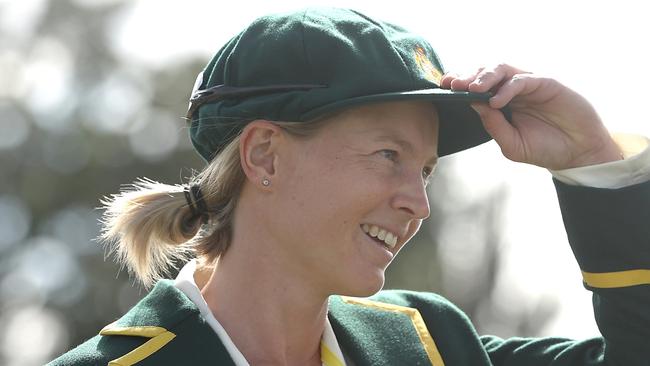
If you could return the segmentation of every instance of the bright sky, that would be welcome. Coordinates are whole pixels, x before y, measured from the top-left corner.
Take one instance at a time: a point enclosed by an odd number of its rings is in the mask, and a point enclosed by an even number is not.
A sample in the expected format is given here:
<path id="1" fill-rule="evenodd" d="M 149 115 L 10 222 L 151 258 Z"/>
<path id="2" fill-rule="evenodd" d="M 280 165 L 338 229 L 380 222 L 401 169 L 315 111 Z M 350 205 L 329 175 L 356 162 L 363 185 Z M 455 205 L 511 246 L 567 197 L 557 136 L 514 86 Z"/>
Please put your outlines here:
<path id="1" fill-rule="evenodd" d="M 620 1 L 457 1 L 402 1 L 398 3 L 360 0 L 307 1 L 252 1 L 226 2 L 191 0 L 171 0 L 167 1 L 143 0 L 138 2 L 116 36 L 117 46 L 129 60 L 139 59 L 146 63 L 160 65 L 170 58 L 182 57 L 197 53 L 209 56 L 256 17 L 269 13 L 321 5 L 351 7 L 375 17 L 402 25 L 426 37 L 438 51 L 447 69 L 460 72 L 471 71 L 482 65 L 507 62 L 522 68 L 555 77 L 582 93 L 596 105 L 607 125 L 617 130 L 650 134 L 650 124 L 644 123 L 640 108 L 645 102 L 643 87 L 650 84 L 650 73 L 646 70 L 650 62 L 650 49 L 647 45 L 647 37 L 650 33 L 650 20 L 644 2 L 626 0 Z"/>
<path id="2" fill-rule="evenodd" d="M 208 57 L 256 17 L 269 13 L 322 5 L 354 8 L 371 16 L 401 25 L 426 37 L 438 52 L 448 71 L 469 72 L 483 65 L 507 62 L 524 69 L 555 77 L 580 92 L 594 104 L 610 130 L 650 135 L 650 125 L 645 111 L 647 88 L 650 83 L 650 54 L 646 39 L 650 32 L 650 20 L 643 2 L 625 1 L 411 1 L 389 2 L 354 0 L 321 2 L 313 1 L 238 1 L 227 2 L 188 0 L 163 1 L 141 0 L 120 21 L 114 45 L 126 59 L 158 67 L 170 60 L 198 54 Z M 577 265 L 566 242 L 554 192 L 548 172 L 495 158 L 500 154 L 494 144 L 490 144 L 455 158 L 454 168 L 462 177 L 459 190 L 467 199 L 505 183 L 510 187 L 508 209 L 504 214 L 508 221 L 504 275 L 515 281 L 504 281 L 497 291 L 503 306 L 508 306 L 513 288 L 535 298 L 551 297 L 562 305 L 560 312 L 543 333 L 580 338 L 598 334 L 591 309 L 591 294 L 583 289 Z M 192 81 L 188 80 L 187 89 L 191 88 Z"/>

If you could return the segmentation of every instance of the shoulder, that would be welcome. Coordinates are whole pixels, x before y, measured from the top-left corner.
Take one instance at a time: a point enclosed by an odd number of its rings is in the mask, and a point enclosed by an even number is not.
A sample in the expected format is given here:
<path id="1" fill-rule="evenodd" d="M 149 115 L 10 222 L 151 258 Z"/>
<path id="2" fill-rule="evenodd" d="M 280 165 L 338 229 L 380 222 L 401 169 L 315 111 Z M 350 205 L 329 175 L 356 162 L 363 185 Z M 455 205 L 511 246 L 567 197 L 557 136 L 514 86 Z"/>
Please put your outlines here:
<path id="1" fill-rule="evenodd" d="M 92 338 L 54 360 L 49 365 L 90 365 L 107 364 L 112 361 L 127 362 L 124 364 L 132 364 L 147 358 L 162 349 L 182 332 L 187 333 L 188 322 L 194 324 L 195 328 L 200 326 L 200 313 L 196 307 L 183 293 L 173 286 L 173 282 L 164 280 L 158 282 L 149 294 L 118 320 L 108 325 Z"/>
<path id="2" fill-rule="evenodd" d="M 102 352 L 102 348 L 99 344 L 102 337 L 103 336 L 97 335 L 73 349 L 69 351 L 47 364 L 49 366 L 78 365 L 80 366 L 85 365 L 94 365 L 107 364 L 111 359 L 109 355 L 111 353 L 109 349 L 108 352 Z"/>

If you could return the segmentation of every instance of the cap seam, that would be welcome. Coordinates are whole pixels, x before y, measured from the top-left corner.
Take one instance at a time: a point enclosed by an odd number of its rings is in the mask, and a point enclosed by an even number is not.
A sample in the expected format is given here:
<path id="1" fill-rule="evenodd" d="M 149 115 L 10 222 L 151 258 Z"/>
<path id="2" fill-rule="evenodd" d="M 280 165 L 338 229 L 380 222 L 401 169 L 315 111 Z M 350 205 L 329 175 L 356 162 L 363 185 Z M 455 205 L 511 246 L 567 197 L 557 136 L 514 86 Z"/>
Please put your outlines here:
<path id="1" fill-rule="evenodd" d="M 371 23 L 381 30 L 382 34 L 386 37 L 386 41 L 387 41 L 391 48 L 399 57 L 410 78 L 411 82 L 412 88 L 416 88 L 416 84 L 414 76 L 409 69 L 409 68 L 405 61 L 404 57 L 393 44 L 393 43 L 387 36 L 387 30 L 384 22 L 376 20 L 371 18 L 366 15 L 352 9 L 351 11 L 367 21 Z"/>
<path id="2" fill-rule="evenodd" d="M 412 85 L 411 89 L 415 89 L 417 84 L 416 84 L 414 76 L 408 66 L 403 55 L 400 52 L 393 44 L 393 42 L 388 39 L 387 39 L 390 46 L 393 50 L 399 57 L 402 63 L 402 64 L 407 71 L 408 74 L 411 81 L 411 85 Z"/>
<path id="3" fill-rule="evenodd" d="M 223 77 L 223 85 L 232 85 L 232 77 L 231 75 L 237 73 L 235 68 L 234 73 L 232 69 L 237 67 L 237 62 L 231 61 L 231 59 L 235 54 L 241 40 L 246 32 L 249 30 L 250 26 L 242 32 L 236 36 L 236 40 L 234 45 L 226 59 L 224 64 Z"/>
<path id="4" fill-rule="evenodd" d="M 306 43 L 305 28 L 305 21 L 307 17 L 307 10 L 304 10 L 302 20 L 300 24 L 301 32 L 301 36 L 303 52 L 303 55 L 305 59 L 305 62 L 307 66 L 310 71 L 310 75 L 314 76 L 314 69 L 312 64 L 308 55 Z"/>

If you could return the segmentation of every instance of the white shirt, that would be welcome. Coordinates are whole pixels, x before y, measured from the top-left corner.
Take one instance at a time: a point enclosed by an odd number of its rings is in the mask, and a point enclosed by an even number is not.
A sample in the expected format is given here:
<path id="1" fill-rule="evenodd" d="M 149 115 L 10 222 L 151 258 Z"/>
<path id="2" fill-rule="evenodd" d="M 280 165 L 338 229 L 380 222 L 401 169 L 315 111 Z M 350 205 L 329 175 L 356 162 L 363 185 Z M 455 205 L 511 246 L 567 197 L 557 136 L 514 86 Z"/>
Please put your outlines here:
<path id="1" fill-rule="evenodd" d="M 623 160 L 600 164 L 556 171 L 551 171 L 554 177 L 564 183 L 572 185 L 579 185 L 600 188 L 619 188 L 644 182 L 650 180 L 650 150 L 648 147 L 650 144 L 650 139 L 642 136 L 623 134 L 614 134 L 612 137 L 623 153 L 625 160 Z"/>
<path id="2" fill-rule="evenodd" d="M 599 188 L 619 188 L 644 182 L 650 180 L 650 139 L 633 135 L 613 135 L 614 139 L 623 152 L 624 160 L 589 166 L 555 171 L 551 171 L 552 175 L 557 179 L 567 184 L 588 186 Z M 196 269 L 196 260 L 192 260 L 181 269 L 175 281 L 175 286 L 185 294 L 198 308 L 202 315 L 218 336 L 233 360 L 236 366 L 249 366 L 248 362 L 233 342 L 223 327 L 211 312 L 194 279 L 194 273 Z M 324 366 L 346 366 L 346 362 L 330 323 L 326 316 L 326 322 L 321 341 L 321 357 Z M 347 360 L 347 366 L 351 362 Z"/>

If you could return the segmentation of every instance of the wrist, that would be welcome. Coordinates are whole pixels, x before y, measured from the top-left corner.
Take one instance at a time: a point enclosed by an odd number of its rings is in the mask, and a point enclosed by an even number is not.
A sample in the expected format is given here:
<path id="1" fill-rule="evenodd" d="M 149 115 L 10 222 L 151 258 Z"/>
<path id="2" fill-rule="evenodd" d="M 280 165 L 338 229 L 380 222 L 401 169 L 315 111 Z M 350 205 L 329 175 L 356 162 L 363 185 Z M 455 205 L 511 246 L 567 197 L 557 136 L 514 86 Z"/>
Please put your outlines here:
<path id="1" fill-rule="evenodd" d="M 602 144 L 600 144 L 595 148 L 586 153 L 581 154 L 578 158 L 574 160 L 569 168 L 575 168 L 606 163 L 616 161 L 624 160 L 624 155 L 622 151 L 609 134 Z"/>

